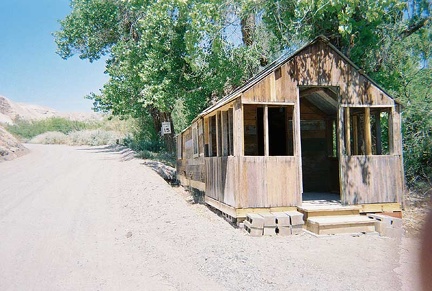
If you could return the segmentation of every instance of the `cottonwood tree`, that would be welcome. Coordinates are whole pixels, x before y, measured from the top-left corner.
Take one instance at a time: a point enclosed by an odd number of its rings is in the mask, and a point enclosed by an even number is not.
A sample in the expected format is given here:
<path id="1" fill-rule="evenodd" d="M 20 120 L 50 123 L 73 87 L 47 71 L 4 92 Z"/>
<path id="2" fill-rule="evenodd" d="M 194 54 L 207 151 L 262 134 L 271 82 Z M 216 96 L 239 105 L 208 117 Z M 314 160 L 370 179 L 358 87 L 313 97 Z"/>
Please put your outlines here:
<path id="1" fill-rule="evenodd" d="M 151 116 L 155 132 L 159 130 L 163 120 L 173 123 L 172 112 L 180 99 L 186 111 L 185 115 L 189 121 L 206 106 L 239 85 L 256 71 L 261 53 L 257 45 L 251 45 L 252 31 L 243 34 L 244 42 L 237 40 L 242 35 L 235 31 L 242 26 L 251 25 L 251 22 L 236 24 L 242 15 L 242 4 L 235 4 L 228 1 L 214 1 L 207 3 L 200 1 L 177 1 L 169 0 L 155 1 L 133 0 L 75 0 L 71 2 L 72 11 L 61 23 L 61 29 L 55 34 L 59 55 L 66 59 L 77 53 L 80 58 L 93 61 L 105 56 L 107 65 L 106 73 L 111 77 L 99 94 L 91 93 L 88 98 L 94 99 L 95 110 L 109 111 L 117 115 L 130 115 L 134 117 Z M 173 134 L 165 136 L 167 150 L 174 150 Z"/>

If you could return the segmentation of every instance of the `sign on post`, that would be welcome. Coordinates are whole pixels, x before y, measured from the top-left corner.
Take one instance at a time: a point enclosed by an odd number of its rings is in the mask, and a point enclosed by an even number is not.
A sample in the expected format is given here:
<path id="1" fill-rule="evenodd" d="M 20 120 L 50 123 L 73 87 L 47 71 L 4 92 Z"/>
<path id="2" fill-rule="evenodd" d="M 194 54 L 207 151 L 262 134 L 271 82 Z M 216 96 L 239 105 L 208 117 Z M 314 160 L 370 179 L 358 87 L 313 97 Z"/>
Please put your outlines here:
<path id="1" fill-rule="evenodd" d="M 161 134 L 163 135 L 167 134 L 171 134 L 171 126 L 170 122 L 162 122 Z"/>

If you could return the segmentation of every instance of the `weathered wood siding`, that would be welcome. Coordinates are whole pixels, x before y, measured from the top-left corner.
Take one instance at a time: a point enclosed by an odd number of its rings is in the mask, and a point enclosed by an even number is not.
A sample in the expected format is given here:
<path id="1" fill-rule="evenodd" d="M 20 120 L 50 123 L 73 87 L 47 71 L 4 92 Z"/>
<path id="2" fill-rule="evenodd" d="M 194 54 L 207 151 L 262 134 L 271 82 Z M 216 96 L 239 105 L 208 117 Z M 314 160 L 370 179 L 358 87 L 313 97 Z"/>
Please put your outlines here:
<path id="1" fill-rule="evenodd" d="M 205 192 L 206 196 L 210 197 L 218 201 L 234 207 L 236 206 L 235 200 L 236 202 L 237 187 L 238 187 L 236 178 L 237 176 L 237 164 L 238 158 L 234 157 L 209 157 L 211 158 L 205 158 L 206 178 L 206 188 Z"/>
<path id="2" fill-rule="evenodd" d="M 280 67 L 280 72 L 276 70 L 272 72 L 262 80 L 244 92 L 242 96 L 242 102 L 297 102 L 297 86 L 330 86 L 339 87 L 340 103 L 344 105 L 394 105 L 394 100 L 389 97 L 347 62 L 336 52 L 324 43 L 319 41 L 314 44 L 305 48 Z M 276 80 L 276 75 L 280 77 Z"/>
<path id="3" fill-rule="evenodd" d="M 236 208 L 240 208 L 294 206 L 301 204 L 301 195 L 299 191 L 299 172 L 298 159 L 294 157 L 262 157 L 228 157 L 206 158 L 206 195 L 214 199 Z"/>
<path id="4" fill-rule="evenodd" d="M 344 189 L 341 197 L 343 204 L 359 204 L 374 203 L 401 202 L 403 188 L 403 182 L 402 161 L 400 156 L 344 156 L 341 158 L 342 170 L 342 174 L 344 177 Z"/>
<path id="5" fill-rule="evenodd" d="M 181 159 L 177 159 L 177 174 L 180 179 L 185 179 L 202 183 L 206 182 L 205 181 L 205 173 L 204 150 L 204 136 L 203 129 L 201 121 L 196 123 L 197 129 L 198 146 L 199 148 L 198 155 L 194 155 L 193 141 L 192 132 L 192 127 L 190 127 L 181 134 L 181 151 L 182 149 Z"/>

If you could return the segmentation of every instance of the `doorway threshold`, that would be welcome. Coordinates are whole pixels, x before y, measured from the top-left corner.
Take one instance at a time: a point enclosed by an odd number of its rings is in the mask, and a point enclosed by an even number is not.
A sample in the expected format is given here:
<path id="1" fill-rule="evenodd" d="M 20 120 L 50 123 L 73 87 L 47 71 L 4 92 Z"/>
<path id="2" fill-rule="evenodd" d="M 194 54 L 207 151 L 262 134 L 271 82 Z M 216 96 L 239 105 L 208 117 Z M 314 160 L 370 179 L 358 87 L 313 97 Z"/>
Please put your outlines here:
<path id="1" fill-rule="evenodd" d="M 340 194 L 336 193 L 324 192 L 307 192 L 302 194 L 302 204 L 303 206 L 307 205 L 314 206 L 321 206 L 336 205 L 341 206 L 342 204 L 341 203 Z"/>

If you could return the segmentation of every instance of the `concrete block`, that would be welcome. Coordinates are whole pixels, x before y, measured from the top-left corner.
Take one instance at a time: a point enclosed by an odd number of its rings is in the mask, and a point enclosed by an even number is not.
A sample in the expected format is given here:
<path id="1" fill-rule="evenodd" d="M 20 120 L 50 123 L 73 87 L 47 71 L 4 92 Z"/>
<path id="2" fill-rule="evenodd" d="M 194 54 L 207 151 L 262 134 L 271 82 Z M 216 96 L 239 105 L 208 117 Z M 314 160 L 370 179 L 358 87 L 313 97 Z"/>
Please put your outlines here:
<path id="1" fill-rule="evenodd" d="M 386 223 L 382 222 L 383 221 L 376 220 L 375 223 L 375 231 L 381 234 L 383 230 L 387 227 Z"/>
<path id="2" fill-rule="evenodd" d="M 289 212 L 284 212 L 290 217 L 291 221 L 291 225 L 302 225 L 304 224 L 303 215 L 302 213 L 295 211 L 287 211 Z"/>
<path id="3" fill-rule="evenodd" d="M 256 228 L 252 227 L 251 223 L 249 221 L 245 220 L 244 223 L 244 229 L 252 236 L 262 236 L 263 234 L 263 228 Z"/>
<path id="4" fill-rule="evenodd" d="M 263 230 L 263 234 L 267 236 L 273 236 L 277 235 L 276 228 L 277 230 L 276 226 L 272 227 L 264 227 Z"/>
<path id="5" fill-rule="evenodd" d="M 276 231 L 278 235 L 283 236 L 288 236 L 292 234 L 291 227 L 292 226 L 286 226 L 288 227 L 282 226 L 279 227 L 278 226 Z"/>
<path id="6" fill-rule="evenodd" d="M 275 215 L 274 215 L 271 213 L 262 213 L 264 214 L 259 214 L 263 217 L 264 221 L 264 227 L 276 227 Z"/>
<path id="7" fill-rule="evenodd" d="M 290 218 L 286 213 L 282 212 L 274 212 L 273 214 L 275 218 L 275 222 L 278 226 L 285 227 L 289 226 L 291 225 Z"/>
<path id="8" fill-rule="evenodd" d="M 293 235 L 298 235 L 302 233 L 303 233 L 303 225 L 295 225 L 291 226 L 291 231 Z"/>
<path id="9" fill-rule="evenodd" d="M 264 226 L 264 219 L 261 215 L 252 213 L 248 214 L 247 213 L 246 219 L 245 221 L 249 222 L 252 229 L 253 228 L 263 228 Z"/>
<path id="10" fill-rule="evenodd" d="M 381 222 L 382 223 L 387 227 L 400 228 L 402 228 L 402 219 L 384 215 L 380 214 L 368 214 L 368 216 L 370 219 L 374 219 Z"/>

